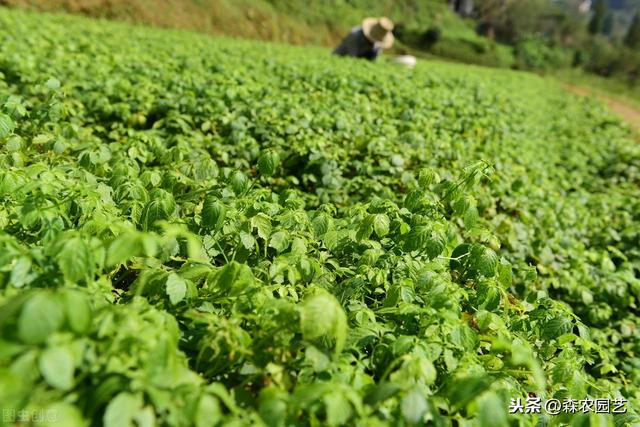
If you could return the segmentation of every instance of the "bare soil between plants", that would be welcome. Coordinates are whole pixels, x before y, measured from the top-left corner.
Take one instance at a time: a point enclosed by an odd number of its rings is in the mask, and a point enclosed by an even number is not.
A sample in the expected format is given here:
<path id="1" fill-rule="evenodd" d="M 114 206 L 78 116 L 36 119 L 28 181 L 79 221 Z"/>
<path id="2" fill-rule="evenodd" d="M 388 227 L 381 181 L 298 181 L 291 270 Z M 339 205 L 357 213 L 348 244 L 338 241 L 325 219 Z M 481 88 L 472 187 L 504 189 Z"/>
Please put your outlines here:
<path id="1" fill-rule="evenodd" d="M 607 104 L 612 111 L 624 120 L 629 123 L 636 132 L 640 132 L 640 109 L 634 106 L 609 96 L 591 90 L 587 88 L 565 84 L 565 88 L 571 92 L 583 96 L 593 96 L 601 100 Z"/>

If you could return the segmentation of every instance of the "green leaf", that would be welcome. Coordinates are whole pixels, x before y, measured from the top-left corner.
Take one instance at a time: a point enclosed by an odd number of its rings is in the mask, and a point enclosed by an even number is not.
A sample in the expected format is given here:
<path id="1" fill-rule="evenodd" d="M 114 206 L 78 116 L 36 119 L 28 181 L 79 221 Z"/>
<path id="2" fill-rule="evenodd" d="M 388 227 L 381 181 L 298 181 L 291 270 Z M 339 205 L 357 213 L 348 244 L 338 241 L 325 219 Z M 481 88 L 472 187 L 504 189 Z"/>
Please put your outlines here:
<path id="1" fill-rule="evenodd" d="M 59 401 L 46 406 L 41 410 L 45 417 L 44 422 L 36 424 L 48 426 L 82 427 L 86 427 L 87 423 L 78 407 L 70 403 Z M 46 418 L 51 416 L 51 419 Z M 50 423 L 47 421 L 53 421 Z"/>
<path id="2" fill-rule="evenodd" d="M 3 139 L 9 136 L 13 131 L 15 127 L 15 125 L 11 118 L 8 115 L 0 113 L 0 139 Z"/>
<path id="3" fill-rule="evenodd" d="M 257 166 L 259 171 L 262 175 L 269 176 L 273 175 L 279 163 L 279 157 L 277 153 L 273 151 L 269 151 L 262 153 L 258 160 Z"/>
<path id="4" fill-rule="evenodd" d="M 568 333 L 572 331 L 573 325 L 571 321 L 567 318 L 563 316 L 557 316 L 545 322 L 542 328 L 541 334 L 541 338 L 546 339 L 554 339 Z"/>
<path id="5" fill-rule="evenodd" d="M 402 156 L 398 154 L 395 154 L 391 156 L 390 160 L 392 165 L 396 167 L 401 167 L 403 166 L 405 162 Z"/>
<path id="6" fill-rule="evenodd" d="M 157 221 L 168 220 L 173 214 L 176 209 L 176 205 L 172 194 L 162 189 L 154 189 L 149 195 L 150 201 L 145 206 L 142 211 L 139 222 L 139 226 L 145 231 L 154 229 L 154 225 Z"/>
<path id="7" fill-rule="evenodd" d="M 423 189 L 434 183 L 439 182 L 440 178 L 435 170 L 424 168 L 419 171 L 418 182 Z"/>
<path id="8" fill-rule="evenodd" d="M 59 80 L 55 78 L 49 78 L 45 83 L 45 85 L 48 89 L 53 90 L 58 90 L 61 86 L 61 84 Z"/>
<path id="9" fill-rule="evenodd" d="M 455 213 L 460 216 L 464 215 L 469 209 L 472 206 L 473 200 L 472 198 L 466 195 L 462 195 L 456 199 L 452 202 L 452 206 Z"/>
<path id="10" fill-rule="evenodd" d="M 32 144 L 35 145 L 42 145 L 46 144 L 53 139 L 54 139 L 54 136 L 47 134 L 39 134 L 32 139 Z"/>
<path id="11" fill-rule="evenodd" d="M 287 411 L 287 402 L 286 404 L 287 393 L 274 386 L 269 386 L 261 389 L 259 396 L 259 408 L 258 410 L 261 418 L 266 422 L 268 426 L 284 426 L 285 424 Z"/>
<path id="12" fill-rule="evenodd" d="M 497 309 L 501 301 L 501 297 L 502 295 L 498 287 L 490 283 L 486 283 L 482 282 L 477 285 L 477 305 L 481 308 L 490 311 Z"/>
<path id="13" fill-rule="evenodd" d="M 269 242 L 269 246 L 275 249 L 279 253 L 284 252 L 288 247 L 290 242 L 289 233 L 286 231 L 277 231 L 270 236 Z"/>
<path id="14" fill-rule="evenodd" d="M 235 171 L 232 175 L 230 179 L 230 183 L 233 190 L 236 194 L 241 194 L 245 192 L 249 186 L 249 182 L 247 176 L 239 171 Z"/>
<path id="15" fill-rule="evenodd" d="M 219 295 L 228 296 L 236 296 L 242 293 L 254 283 L 254 278 L 251 270 L 247 265 L 232 261 L 213 274 L 212 287 Z"/>
<path id="16" fill-rule="evenodd" d="M 106 265 L 112 266 L 124 263 L 135 256 L 154 256 L 157 251 L 157 238 L 151 234 L 134 231 L 129 231 L 119 235 L 109 246 L 107 253 Z"/>
<path id="17" fill-rule="evenodd" d="M 473 278 L 478 276 L 491 277 L 495 275 L 498 263 L 498 255 L 491 249 L 479 244 L 462 244 L 455 248 L 451 256 L 450 266 L 451 270 L 466 274 Z"/>
<path id="18" fill-rule="evenodd" d="M 170 301 L 173 305 L 177 304 L 184 299 L 187 289 L 187 285 L 184 279 L 183 279 L 174 272 L 168 274 L 166 281 L 166 293 L 169 297 Z"/>
<path id="19" fill-rule="evenodd" d="M 19 118 L 25 116 L 27 112 L 22 100 L 18 97 L 14 95 L 10 95 L 4 105 L 5 110 L 14 118 Z"/>
<path id="20" fill-rule="evenodd" d="M 381 238 L 388 234 L 389 232 L 390 221 L 387 215 L 383 214 L 375 214 L 373 220 L 373 228 L 377 236 Z"/>
<path id="21" fill-rule="evenodd" d="M 404 202 L 404 207 L 408 209 L 409 211 L 414 212 L 418 211 L 422 207 L 425 200 L 423 193 L 423 191 L 419 190 L 412 190 L 406 195 Z"/>
<path id="22" fill-rule="evenodd" d="M 134 420 L 137 427 L 156 427 L 156 419 L 154 409 L 150 406 L 146 406 L 138 411 L 134 416 Z"/>
<path id="23" fill-rule="evenodd" d="M 447 240 L 446 236 L 443 232 L 432 231 L 428 237 L 425 244 L 425 248 L 427 255 L 430 259 L 434 259 L 441 254 L 444 250 L 446 246 Z"/>
<path id="24" fill-rule="evenodd" d="M 139 226 L 146 231 L 154 229 L 154 225 L 157 221 L 168 220 L 170 216 L 170 212 L 166 209 L 166 205 L 160 200 L 152 200 L 143 208 L 139 222 Z"/>
<path id="25" fill-rule="evenodd" d="M 212 425 L 216 425 L 222 418 L 222 411 L 218 399 L 208 394 L 203 394 L 199 399 L 196 411 L 194 415 L 194 423 L 196 427 L 208 427 Z"/>
<path id="26" fill-rule="evenodd" d="M 334 353 L 338 354 L 342 351 L 347 335 L 347 318 L 340 304 L 334 296 L 325 292 L 321 292 L 306 298 L 302 304 L 300 311 L 300 319 L 302 332 L 305 339 L 310 341 L 325 338 L 335 341 L 334 349 Z"/>
<path id="27" fill-rule="evenodd" d="M 9 137 L 6 144 L 5 145 L 6 150 L 9 152 L 17 152 L 21 150 L 22 148 L 22 139 L 18 136 L 14 135 L 14 136 Z"/>
<path id="28" fill-rule="evenodd" d="M 475 205 L 470 205 L 467 209 L 464 214 L 463 220 L 464 222 L 465 228 L 470 229 L 472 229 L 477 223 L 479 219 L 479 216 L 478 211 Z"/>
<path id="29" fill-rule="evenodd" d="M 497 267 L 497 275 L 498 281 L 503 288 L 509 288 L 513 283 L 513 276 L 512 267 L 506 260 L 502 259 Z"/>
<path id="30" fill-rule="evenodd" d="M 260 213 L 255 216 L 251 218 L 251 226 L 257 230 L 259 236 L 266 241 L 270 237 L 272 230 L 271 221 L 270 217 L 263 213 Z"/>
<path id="31" fill-rule="evenodd" d="M 38 344 L 44 342 L 48 336 L 57 331 L 62 325 L 64 321 L 64 313 L 63 308 L 56 295 L 45 291 L 41 291 L 30 297 L 24 305 L 18 319 L 18 336 L 24 342 L 30 344 Z"/>
<path id="32" fill-rule="evenodd" d="M 79 334 L 83 334 L 87 332 L 91 326 L 92 316 L 92 310 L 87 298 L 83 293 L 73 290 L 66 290 L 62 295 L 62 300 L 67 321 L 71 330 Z"/>
<path id="33" fill-rule="evenodd" d="M 480 427 L 509 427 L 507 412 L 508 405 L 504 402 L 493 392 L 489 392 L 482 395 L 482 397 L 478 399 L 478 416 L 480 423 Z"/>
<path id="34" fill-rule="evenodd" d="M 56 154 L 61 154 L 65 152 L 66 147 L 65 143 L 61 140 L 58 140 L 54 143 L 53 150 Z"/>
<path id="35" fill-rule="evenodd" d="M 424 225 L 418 225 L 413 227 L 406 236 L 405 239 L 404 249 L 407 251 L 425 251 L 431 260 L 441 254 L 447 244 L 446 236 L 441 232 L 433 230 L 432 227 Z"/>
<path id="36" fill-rule="evenodd" d="M 256 243 L 255 239 L 251 234 L 244 231 L 240 231 L 239 235 L 241 243 L 247 250 L 251 250 L 255 247 Z"/>
<path id="37" fill-rule="evenodd" d="M 32 265 L 31 260 L 27 257 L 23 256 L 18 258 L 15 262 L 11 271 L 10 279 L 10 283 L 15 287 L 22 287 L 26 284 L 30 283 L 34 279 L 33 275 L 29 274 L 31 270 Z"/>
<path id="38" fill-rule="evenodd" d="M 338 393 L 328 393 L 323 396 L 323 400 L 325 405 L 326 415 L 326 424 L 329 426 L 340 426 L 345 424 L 353 414 L 353 411 L 350 403 L 344 396 Z"/>
<path id="39" fill-rule="evenodd" d="M 417 424 L 421 422 L 429 407 L 425 396 L 416 388 L 414 388 L 404 396 L 401 401 L 401 412 L 404 419 L 410 424 Z"/>
<path id="40" fill-rule="evenodd" d="M 406 354 L 402 357 L 403 361 L 401 368 L 391 374 L 389 378 L 393 383 L 400 384 L 419 384 L 430 385 L 434 383 L 437 377 L 437 372 L 432 362 L 425 358 L 420 356 L 415 356 L 410 354 Z M 397 352 L 401 354 L 411 350 L 409 350 L 410 345 L 406 349 L 398 348 Z M 400 344 L 398 340 L 396 344 Z"/>
<path id="41" fill-rule="evenodd" d="M 331 219 L 329 215 L 323 212 L 316 215 L 312 222 L 312 226 L 314 230 L 315 237 L 321 237 L 330 230 L 331 223 Z"/>
<path id="42" fill-rule="evenodd" d="M 467 244 L 461 244 L 454 249 L 450 257 L 451 259 L 449 264 L 452 271 L 457 271 L 462 272 L 467 262 L 466 257 L 470 254 L 471 245 Z"/>
<path id="43" fill-rule="evenodd" d="M 227 210 L 224 204 L 219 201 L 215 196 L 207 196 L 204 201 L 201 215 L 202 219 L 202 226 L 210 230 L 219 230 L 223 226 Z"/>
<path id="44" fill-rule="evenodd" d="M 89 280 L 95 275 L 95 262 L 92 255 L 93 251 L 81 236 L 72 236 L 63 238 L 55 246 L 55 257 L 63 274 L 68 281 L 76 283 L 81 280 Z"/>
<path id="45" fill-rule="evenodd" d="M 498 257 L 496 253 L 489 248 L 479 245 L 473 245 L 471 251 L 469 258 L 470 262 L 470 267 L 476 272 L 486 277 L 492 277 L 495 273 L 498 262 Z"/>
<path id="46" fill-rule="evenodd" d="M 363 253 L 360 259 L 360 263 L 371 266 L 375 265 L 378 260 L 383 253 L 385 253 L 381 250 L 377 249 L 368 249 L 363 252 Z"/>
<path id="47" fill-rule="evenodd" d="M 474 330 L 469 327 L 465 325 L 461 325 L 453 328 L 451 332 L 451 341 L 457 346 L 465 350 L 469 351 L 476 347 L 478 343 L 478 337 Z"/>
<path id="48" fill-rule="evenodd" d="M 311 366 L 314 372 L 321 372 L 325 370 L 329 367 L 330 363 L 330 358 L 323 352 L 318 349 L 312 345 L 308 345 L 305 351 L 305 359 Z"/>
<path id="49" fill-rule="evenodd" d="M 306 254 L 307 252 L 307 241 L 304 239 L 300 237 L 295 237 L 292 239 L 291 250 L 291 254 L 293 255 L 302 256 Z"/>
<path id="50" fill-rule="evenodd" d="M 53 122 L 57 122 L 61 120 L 66 114 L 66 110 L 64 104 L 55 101 L 50 104 L 47 113 L 49 120 Z"/>
<path id="51" fill-rule="evenodd" d="M 47 383 L 53 387 L 62 390 L 70 390 L 73 386 L 73 376 L 75 368 L 73 353 L 66 347 L 52 347 L 44 350 L 39 357 L 39 369 Z"/>
<path id="52" fill-rule="evenodd" d="M 406 239 L 404 247 L 406 251 L 415 251 L 422 250 L 426 246 L 431 234 L 431 228 L 427 226 L 422 225 L 418 225 L 413 227 L 406 236 Z"/>
<path id="53" fill-rule="evenodd" d="M 388 399 L 397 394 L 402 389 L 398 384 L 389 382 L 383 382 L 376 385 L 372 385 L 365 398 L 365 403 L 371 405 L 375 405 Z"/>
<path id="54" fill-rule="evenodd" d="M 448 392 L 449 400 L 454 406 L 454 407 L 459 409 L 464 407 L 481 393 L 489 388 L 492 382 L 490 377 L 483 375 L 470 376 L 460 377 L 450 383 L 448 387 Z"/>
<path id="55" fill-rule="evenodd" d="M 374 230 L 373 223 L 374 215 L 369 215 L 361 222 L 356 234 L 356 239 L 359 241 L 365 240 L 369 238 Z"/>
<path id="56" fill-rule="evenodd" d="M 426 359 L 422 358 L 417 358 L 413 363 L 413 368 L 414 378 L 422 380 L 425 384 L 430 385 L 434 383 L 437 377 L 437 371 L 432 362 Z"/>
<path id="57" fill-rule="evenodd" d="M 133 421 L 136 414 L 142 405 L 142 400 L 140 396 L 126 392 L 122 392 L 112 399 L 107 406 L 103 416 L 103 427 L 133 427 Z"/>

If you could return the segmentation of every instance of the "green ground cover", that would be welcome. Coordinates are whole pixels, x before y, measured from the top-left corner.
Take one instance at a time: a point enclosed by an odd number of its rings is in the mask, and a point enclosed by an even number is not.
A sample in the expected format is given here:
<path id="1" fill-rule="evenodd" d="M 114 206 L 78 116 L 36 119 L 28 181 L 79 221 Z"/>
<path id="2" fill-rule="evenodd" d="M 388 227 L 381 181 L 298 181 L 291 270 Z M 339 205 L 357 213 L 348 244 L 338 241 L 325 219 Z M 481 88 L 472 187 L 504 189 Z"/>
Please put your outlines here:
<path id="1" fill-rule="evenodd" d="M 66 12 L 94 17 L 155 26 L 193 30 L 221 35 L 305 45 L 335 47 L 354 26 L 360 25 L 365 16 L 388 16 L 395 22 L 397 39 L 391 53 L 411 53 L 420 56 L 437 54 L 441 57 L 461 62 L 508 68 L 516 64 L 512 48 L 495 42 L 476 34 L 475 28 L 477 24 L 471 19 L 464 19 L 452 11 L 445 0 L 334 0 L 310 2 L 305 0 L 164 0 L 160 2 L 153 0 L 4 0 L 11 7 L 50 12 Z M 438 29 L 439 41 L 433 45 L 424 43 L 424 33 L 430 29 Z"/>
<path id="2" fill-rule="evenodd" d="M 640 288 L 640 147 L 633 142 L 629 128 L 595 101 L 567 94 L 560 86 L 531 74 L 425 61 L 412 70 L 385 64 L 331 57 L 326 49 L 307 49 L 0 9 L 0 409 L 29 416 L 45 411 L 63 426 L 357 425 L 518 426 L 632 426 L 640 424 L 640 334 L 638 327 Z M 530 395 L 548 399 L 618 398 L 627 400 L 626 414 L 507 414 L 509 400 Z"/>

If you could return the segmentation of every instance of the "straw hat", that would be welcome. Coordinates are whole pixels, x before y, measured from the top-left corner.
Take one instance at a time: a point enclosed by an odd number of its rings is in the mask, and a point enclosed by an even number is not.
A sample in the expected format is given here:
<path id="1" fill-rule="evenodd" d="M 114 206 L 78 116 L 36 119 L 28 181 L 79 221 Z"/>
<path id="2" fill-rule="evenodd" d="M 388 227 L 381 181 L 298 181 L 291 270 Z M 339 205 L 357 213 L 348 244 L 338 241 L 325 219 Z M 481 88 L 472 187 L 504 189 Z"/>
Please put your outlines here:
<path id="1" fill-rule="evenodd" d="M 381 48 L 386 49 L 390 48 L 393 45 L 394 39 L 392 32 L 394 26 L 391 20 L 385 17 L 377 18 L 368 17 L 363 20 L 362 27 L 365 37 L 371 41 L 379 44 Z"/>

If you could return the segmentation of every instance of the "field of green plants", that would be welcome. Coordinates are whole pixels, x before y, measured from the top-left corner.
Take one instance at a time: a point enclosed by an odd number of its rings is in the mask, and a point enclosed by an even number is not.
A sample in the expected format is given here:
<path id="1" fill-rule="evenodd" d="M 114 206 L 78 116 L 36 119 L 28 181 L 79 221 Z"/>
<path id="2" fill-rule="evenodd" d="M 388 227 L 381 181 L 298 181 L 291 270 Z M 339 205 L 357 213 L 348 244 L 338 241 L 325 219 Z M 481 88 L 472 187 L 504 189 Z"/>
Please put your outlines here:
<path id="1" fill-rule="evenodd" d="M 1 425 L 126 426 L 523 426 L 640 426 L 640 148 L 629 129 L 597 102 L 567 94 L 561 88 L 534 75 L 425 61 L 412 70 L 387 64 L 330 57 L 327 50 L 225 39 L 61 16 L 28 14 L 0 8 L 0 397 Z M 617 414 L 596 413 L 595 409 L 551 415 L 544 412 L 508 414 L 511 401 L 525 398 L 627 401 Z"/>

